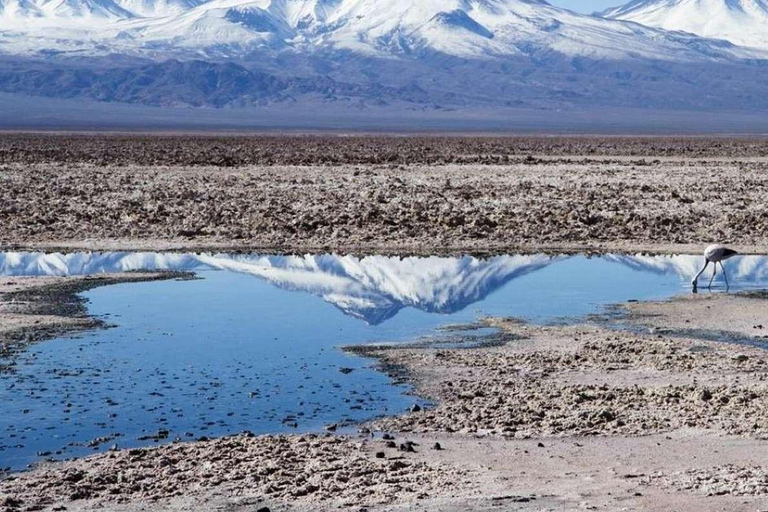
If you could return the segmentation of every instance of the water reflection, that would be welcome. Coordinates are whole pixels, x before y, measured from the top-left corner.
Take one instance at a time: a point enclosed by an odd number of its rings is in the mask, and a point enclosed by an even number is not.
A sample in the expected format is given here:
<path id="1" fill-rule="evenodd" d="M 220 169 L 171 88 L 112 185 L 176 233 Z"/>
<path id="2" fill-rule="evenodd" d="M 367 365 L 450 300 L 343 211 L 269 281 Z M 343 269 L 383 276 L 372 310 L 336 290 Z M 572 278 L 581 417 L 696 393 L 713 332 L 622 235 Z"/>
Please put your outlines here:
<path id="1" fill-rule="evenodd" d="M 0 253 L 0 275 L 77 275 L 147 269 L 199 271 L 204 279 L 189 281 L 164 281 L 97 288 L 84 294 L 91 314 L 110 320 L 116 327 L 33 345 L 15 356 L 12 372 L 0 373 L 0 467 L 20 468 L 49 454 L 57 458 L 83 455 L 117 442 L 122 447 L 149 445 L 157 432 L 168 431 L 168 440 L 220 435 L 248 430 L 258 433 L 317 431 L 330 423 L 361 420 L 406 409 L 415 400 L 364 361 L 336 349 L 343 345 L 440 338 L 440 326 L 473 323 L 483 316 L 513 316 L 540 323 L 557 322 L 600 312 L 603 306 L 629 300 L 664 299 L 687 291 L 702 259 L 696 256 L 522 256 L 401 258 L 374 256 L 361 258 L 332 255 L 282 256 L 207 254 L 108 253 L 45 254 L 37 253 Z M 726 262 L 734 287 L 764 286 L 768 281 L 768 258 L 744 256 Z M 92 446 L 99 438 L 111 441 Z"/>
<path id="2" fill-rule="evenodd" d="M 661 275 L 676 275 L 688 283 L 698 273 L 704 262 L 704 258 L 700 256 L 686 255 L 662 256 L 624 255 L 607 255 L 602 257 L 607 260 L 624 265 L 639 271 L 650 272 Z M 744 288 L 768 285 L 768 256 L 746 255 L 734 257 L 723 263 L 729 275 L 731 287 Z M 719 272 L 714 281 L 724 281 L 723 273 Z M 704 274 L 708 281 L 711 274 Z"/>
<path id="3" fill-rule="evenodd" d="M 451 314 L 482 301 L 490 294 L 516 279 L 574 257 L 542 255 L 505 255 L 482 259 L 471 257 L 396 257 L 370 256 L 361 258 L 328 254 L 296 256 L 239 254 L 193 254 L 141 252 L 85 253 L 50 253 L 9 252 L 0 254 L 0 275 L 61 276 L 121 272 L 141 269 L 192 271 L 221 270 L 252 275 L 283 290 L 305 292 L 321 298 L 350 316 L 361 319 L 371 325 L 377 325 L 392 318 L 405 308 L 413 308 L 428 313 Z M 660 256 L 630 255 L 606 255 L 589 259 L 600 264 L 619 264 L 634 270 L 679 278 L 681 282 L 689 282 L 701 266 L 702 257 L 690 255 Z M 726 266 L 736 288 L 759 286 L 768 283 L 768 256 L 738 256 L 727 262 Z"/>
<path id="4" fill-rule="evenodd" d="M 157 270 L 161 269 L 187 271 L 223 270 L 254 275 L 284 290 L 306 292 L 322 298 L 349 315 L 363 320 L 372 325 L 377 325 L 393 317 L 403 308 L 412 307 L 425 312 L 445 314 L 455 313 L 484 298 L 513 279 L 541 269 L 565 257 L 559 256 L 534 255 L 499 256 L 483 260 L 468 256 L 455 258 L 439 257 L 411 257 L 405 258 L 374 256 L 359 258 L 351 256 L 323 255 L 288 256 L 133 253 L 76 253 L 70 254 L 0 253 L 0 275 L 80 275 L 148 269 Z"/>

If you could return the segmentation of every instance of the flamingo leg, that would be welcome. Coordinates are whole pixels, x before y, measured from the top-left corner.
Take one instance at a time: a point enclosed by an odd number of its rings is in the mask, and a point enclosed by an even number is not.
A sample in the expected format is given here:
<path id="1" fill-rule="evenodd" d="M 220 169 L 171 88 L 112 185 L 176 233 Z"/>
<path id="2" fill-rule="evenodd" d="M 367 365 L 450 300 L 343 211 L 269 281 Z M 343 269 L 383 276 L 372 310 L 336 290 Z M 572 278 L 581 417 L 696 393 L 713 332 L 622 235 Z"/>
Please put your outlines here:
<path id="1" fill-rule="evenodd" d="M 717 262 L 715 262 L 713 268 L 713 273 L 709 283 L 708 288 L 711 289 L 713 281 L 716 276 L 717 270 Z"/>
<path id="2" fill-rule="evenodd" d="M 724 278 L 725 278 L 726 287 L 726 291 L 730 290 L 729 289 L 729 285 L 726 272 L 722 262 L 720 262 L 720 264 Z"/>

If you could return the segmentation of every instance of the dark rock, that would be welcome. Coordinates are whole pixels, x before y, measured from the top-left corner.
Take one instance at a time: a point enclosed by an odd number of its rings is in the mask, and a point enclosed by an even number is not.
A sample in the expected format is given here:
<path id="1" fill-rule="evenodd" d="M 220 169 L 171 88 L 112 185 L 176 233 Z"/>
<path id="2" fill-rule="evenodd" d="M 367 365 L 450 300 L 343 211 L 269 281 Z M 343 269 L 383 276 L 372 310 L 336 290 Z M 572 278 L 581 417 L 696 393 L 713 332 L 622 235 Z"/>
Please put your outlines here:
<path id="1" fill-rule="evenodd" d="M 1 502 L 0 502 L 3 506 L 11 508 L 12 506 L 13 508 L 20 507 L 23 503 L 23 501 L 19 499 L 11 497 L 7 497 Z"/>
<path id="2" fill-rule="evenodd" d="M 90 494 L 87 491 L 83 490 L 77 490 L 70 494 L 69 499 L 70 501 L 83 500 L 90 498 Z"/>

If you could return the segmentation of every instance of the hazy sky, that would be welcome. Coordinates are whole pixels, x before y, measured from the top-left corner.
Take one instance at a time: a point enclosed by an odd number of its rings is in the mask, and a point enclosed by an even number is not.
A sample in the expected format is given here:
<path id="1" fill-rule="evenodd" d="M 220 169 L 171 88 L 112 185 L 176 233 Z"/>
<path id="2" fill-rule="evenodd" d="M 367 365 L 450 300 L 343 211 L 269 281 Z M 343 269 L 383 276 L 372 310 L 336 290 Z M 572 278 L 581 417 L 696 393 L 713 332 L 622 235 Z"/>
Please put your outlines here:
<path id="1" fill-rule="evenodd" d="M 620 5 L 628 2 L 621 0 L 548 0 L 552 4 L 567 8 L 576 11 L 590 13 L 602 10 L 608 7 Z"/>

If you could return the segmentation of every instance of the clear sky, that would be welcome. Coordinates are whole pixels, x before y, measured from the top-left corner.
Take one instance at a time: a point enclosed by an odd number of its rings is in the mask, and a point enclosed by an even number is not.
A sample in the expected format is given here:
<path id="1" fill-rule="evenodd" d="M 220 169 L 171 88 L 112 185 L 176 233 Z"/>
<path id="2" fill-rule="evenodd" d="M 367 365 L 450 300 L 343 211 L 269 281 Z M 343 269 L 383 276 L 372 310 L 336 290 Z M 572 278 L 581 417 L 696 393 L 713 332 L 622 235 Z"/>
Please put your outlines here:
<path id="1" fill-rule="evenodd" d="M 551 4 L 570 9 L 579 12 L 590 13 L 603 10 L 603 9 L 627 3 L 628 0 L 548 0 Z"/>

